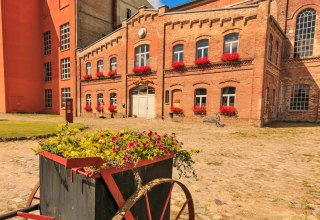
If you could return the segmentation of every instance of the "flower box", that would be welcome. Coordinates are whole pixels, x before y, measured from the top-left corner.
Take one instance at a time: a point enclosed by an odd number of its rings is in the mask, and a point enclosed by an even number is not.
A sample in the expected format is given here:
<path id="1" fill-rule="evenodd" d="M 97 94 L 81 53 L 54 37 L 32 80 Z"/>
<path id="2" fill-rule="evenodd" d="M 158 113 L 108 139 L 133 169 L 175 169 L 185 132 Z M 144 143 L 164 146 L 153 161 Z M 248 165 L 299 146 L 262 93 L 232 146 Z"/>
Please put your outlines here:
<path id="1" fill-rule="evenodd" d="M 100 112 L 103 108 L 103 107 L 99 105 L 100 106 L 96 106 L 96 110 Z"/>
<path id="2" fill-rule="evenodd" d="M 183 110 L 181 108 L 175 107 L 171 107 L 171 109 L 170 109 L 173 114 L 183 114 Z"/>
<path id="3" fill-rule="evenodd" d="M 133 71 L 135 73 L 146 73 L 151 72 L 151 68 L 148 66 L 140 66 L 142 67 L 137 67 L 133 68 L 132 72 Z"/>
<path id="4" fill-rule="evenodd" d="M 88 111 L 92 111 L 92 109 L 91 105 L 86 105 L 84 108 L 84 110 Z"/>
<path id="5" fill-rule="evenodd" d="M 221 58 L 221 60 L 225 62 L 230 61 L 235 61 L 239 60 L 239 54 L 237 53 L 224 53 Z"/>
<path id="6" fill-rule="evenodd" d="M 202 65 L 206 65 L 210 64 L 210 60 L 208 58 L 204 57 L 201 57 L 199 58 L 194 61 L 195 65 L 202 66 Z"/>
<path id="7" fill-rule="evenodd" d="M 172 68 L 177 69 L 185 67 L 185 65 L 183 61 L 174 61 L 172 64 Z"/>
<path id="8" fill-rule="evenodd" d="M 113 105 L 110 105 L 108 108 L 108 110 L 112 113 L 116 112 L 117 110 L 117 106 Z"/>
<path id="9" fill-rule="evenodd" d="M 104 77 L 103 72 L 98 72 L 97 71 L 96 76 L 100 78 L 100 77 Z"/>
<path id="10" fill-rule="evenodd" d="M 193 108 L 193 112 L 197 115 L 205 115 L 206 113 L 206 107 L 204 106 L 194 106 Z"/>
<path id="11" fill-rule="evenodd" d="M 86 80 L 88 80 L 92 79 L 92 75 L 90 74 L 86 74 L 82 77 Z"/>
<path id="12" fill-rule="evenodd" d="M 110 70 L 108 73 L 109 78 L 110 77 L 113 77 L 117 75 L 117 70 Z"/>
<path id="13" fill-rule="evenodd" d="M 232 116 L 236 115 L 236 108 L 233 106 L 221 106 L 220 109 L 220 113 L 223 115 Z"/>

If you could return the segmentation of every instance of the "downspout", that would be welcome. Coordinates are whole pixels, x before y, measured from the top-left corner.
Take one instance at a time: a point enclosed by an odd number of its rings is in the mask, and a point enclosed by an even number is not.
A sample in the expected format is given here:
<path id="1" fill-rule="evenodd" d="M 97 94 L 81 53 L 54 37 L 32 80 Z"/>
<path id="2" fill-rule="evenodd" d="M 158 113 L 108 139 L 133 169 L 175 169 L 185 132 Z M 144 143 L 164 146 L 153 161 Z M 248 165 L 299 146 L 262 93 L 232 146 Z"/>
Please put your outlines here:
<path id="1" fill-rule="evenodd" d="M 162 120 L 164 120 L 164 104 L 165 88 L 165 58 L 166 52 L 165 54 L 166 48 L 166 26 L 165 24 L 163 25 L 164 31 L 163 29 L 164 34 L 163 41 L 163 64 L 162 69 L 163 67 L 162 80 Z"/>
<path id="2" fill-rule="evenodd" d="M 126 97 L 125 95 L 126 103 L 126 117 L 128 117 L 128 92 L 129 94 L 128 85 L 128 25 L 126 25 L 126 73 L 125 75 L 126 79 L 125 77 L 126 83 L 125 82 L 126 86 Z"/>
<path id="3" fill-rule="evenodd" d="M 6 65 L 7 61 L 6 63 L 7 58 L 6 51 L 7 51 L 5 41 L 5 29 L 6 31 L 5 22 L 5 15 L 4 17 L 5 9 L 4 10 L 5 6 L 4 0 L 1 0 L 0 5 L 1 3 L 1 7 L 2 13 L 1 11 L 2 19 L 2 37 L 3 43 L 2 41 L 3 47 L 3 60 L 4 78 L 4 87 L 5 95 L 4 93 L 5 103 L 5 110 L 4 108 L 5 113 L 8 113 L 8 90 L 7 86 L 8 82 L 7 72 Z"/>
<path id="4" fill-rule="evenodd" d="M 80 111 L 82 108 L 81 104 L 83 103 L 81 103 L 82 97 L 82 93 L 81 80 L 79 80 L 79 86 L 80 98 L 79 107 Z M 79 67 L 80 65 L 79 71 L 79 75 L 81 79 L 82 73 L 81 69 L 82 71 L 81 64 L 82 66 L 81 61 L 81 57 L 79 60 Z M 80 115 L 81 117 L 81 112 Z"/>
<path id="5" fill-rule="evenodd" d="M 288 13 L 289 4 L 289 0 L 287 0 L 286 9 L 285 23 L 285 34 L 287 34 L 287 27 Z"/>
<path id="6" fill-rule="evenodd" d="M 76 114 L 75 115 L 77 118 L 78 114 L 78 101 L 77 103 L 78 97 L 78 84 L 77 67 L 77 54 L 78 44 L 77 40 L 78 20 L 78 0 L 76 0 L 75 3 L 75 89 L 76 87 L 75 96 L 75 110 Z M 81 89 L 80 87 L 79 89 Z"/>

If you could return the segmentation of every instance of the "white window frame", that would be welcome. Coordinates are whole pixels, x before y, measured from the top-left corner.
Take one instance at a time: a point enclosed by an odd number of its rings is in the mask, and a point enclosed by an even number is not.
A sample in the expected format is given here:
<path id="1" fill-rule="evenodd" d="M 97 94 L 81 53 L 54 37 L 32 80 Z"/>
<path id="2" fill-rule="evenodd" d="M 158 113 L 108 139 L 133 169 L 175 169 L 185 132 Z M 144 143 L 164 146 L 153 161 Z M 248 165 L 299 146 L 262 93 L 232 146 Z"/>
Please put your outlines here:
<path id="1" fill-rule="evenodd" d="M 68 86 L 67 88 L 61 88 L 61 108 L 66 108 L 66 100 L 67 98 L 71 98 L 71 90 Z"/>
<path id="2" fill-rule="evenodd" d="M 44 74 L 45 82 L 48 82 L 52 80 L 52 67 L 51 62 L 47 62 L 49 63 L 45 63 L 44 66 Z"/>
<path id="3" fill-rule="evenodd" d="M 91 75 L 91 73 L 92 67 L 91 62 L 87 62 L 86 65 L 86 73 L 87 75 Z"/>
<path id="4" fill-rule="evenodd" d="M 149 65 L 150 55 L 150 46 L 147 44 L 143 44 L 145 45 L 141 45 L 135 48 L 135 67 L 147 66 Z M 142 50 L 144 47 L 144 52 L 142 52 Z M 143 63 L 144 65 L 141 64 Z"/>
<path id="5" fill-rule="evenodd" d="M 184 45 L 182 44 L 178 44 L 174 46 L 173 49 L 173 61 L 175 62 L 179 62 L 184 60 Z M 179 46 L 182 46 L 182 49 L 178 49 Z M 177 59 L 174 58 L 177 56 Z"/>
<path id="6" fill-rule="evenodd" d="M 201 88 L 197 89 L 195 91 L 195 101 L 194 105 L 196 106 L 206 106 L 207 100 L 207 89 Z M 198 95 L 196 94 L 198 90 L 205 90 L 206 92 L 206 94 L 204 95 Z M 197 105 L 197 99 L 200 99 L 199 104 L 200 105 Z M 205 102 L 204 104 L 203 101 L 204 97 L 206 101 Z"/>
<path id="7" fill-rule="evenodd" d="M 301 111 L 308 111 L 309 109 L 310 91 L 310 86 L 306 84 L 297 84 L 293 86 L 292 89 L 290 100 L 290 105 L 289 107 L 290 111 L 296 111 L 294 112 Z M 304 90 L 304 95 L 300 96 L 302 95 L 299 96 L 299 89 Z M 298 105 L 299 104 L 301 105 Z"/>
<path id="8" fill-rule="evenodd" d="M 208 58 L 209 56 L 209 41 L 208 39 L 204 39 L 199 41 L 196 43 L 196 57 L 197 59 L 203 57 L 204 57 Z M 202 43 L 200 42 L 207 42 L 207 46 L 198 46 L 198 44 Z M 198 56 L 198 51 L 200 51 L 201 55 L 202 56 Z M 206 50 L 207 52 L 207 56 L 204 56 L 205 52 Z"/>
<path id="9" fill-rule="evenodd" d="M 91 107 L 92 103 L 92 95 L 90 94 L 86 94 L 86 105 L 90 105 Z"/>
<path id="10" fill-rule="evenodd" d="M 236 87 L 230 87 L 231 88 L 235 88 L 235 93 L 233 94 L 225 94 L 223 93 L 223 89 L 228 88 L 229 88 L 229 87 L 225 87 L 221 89 L 222 93 L 221 98 L 222 96 L 221 103 L 222 107 L 223 105 L 223 97 L 227 97 L 227 105 L 225 106 L 230 106 L 230 98 L 233 97 L 234 97 L 234 105 L 233 107 L 237 106 L 236 105 Z"/>
<path id="11" fill-rule="evenodd" d="M 48 31 L 43 34 L 44 44 L 44 55 L 50 55 L 51 53 L 51 33 L 52 32 Z"/>
<path id="12" fill-rule="evenodd" d="M 97 63 L 97 72 L 103 72 L 104 65 L 104 61 L 102 60 L 98 60 Z"/>
<path id="13" fill-rule="evenodd" d="M 234 44 L 238 45 L 237 46 L 237 51 L 234 53 L 238 53 L 239 47 L 239 34 L 237 33 L 231 33 L 224 36 L 224 53 L 233 53 L 232 49 Z M 231 40 L 227 41 L 226 38 L 227 37 L 231 35 L 237 35 L 237 40 Z M 229 51 L 226 50 L 226 47 L 229 47 Z"/>
<path id="14" fill-rule="evenodd" d="M 61 59 L 61 78 L 62 80 L 66 80 L 70 79 L 70 58 L 68 57 L 69 58 L 65 58 Z"/>
<path id="15" fill-rule="evenodd" d="M 45 108 L 52 108 L 52 89 L 45 89 Z"/>
<path id="16" fill-rule="evenodd" d="M 117 93 L 110 93 L 110 105 L 118 106 L 117 105 Z M 116 96 L 111 96 L 114 95 Z"/>
<path id="17" fill-rule="evenodd" d="M 66 50 L 70 48 L 70 24 L 68 23 L 66 23 L 60 26 L 60 49 L 61 51 Z"/>
<path id="18" fill-rule="evenodd" d="M 110 59 L 110 70 L 117 70 L 117 59 L 118 58 L 114 57 Z"/>

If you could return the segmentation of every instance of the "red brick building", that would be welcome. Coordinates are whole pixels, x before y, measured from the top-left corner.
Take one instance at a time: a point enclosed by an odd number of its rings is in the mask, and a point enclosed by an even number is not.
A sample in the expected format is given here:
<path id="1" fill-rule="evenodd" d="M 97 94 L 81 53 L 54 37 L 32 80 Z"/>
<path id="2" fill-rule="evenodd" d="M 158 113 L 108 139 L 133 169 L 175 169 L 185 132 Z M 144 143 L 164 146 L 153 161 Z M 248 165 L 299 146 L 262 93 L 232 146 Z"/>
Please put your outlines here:
<path id="1" fill-rule="evenodd" d="M 78 114 L 88 115 L 96 113 L 101 99 L 105 102 L 104 110 L 105 114 L 109 105 L 117 105 L 118 115 L 152 118 L 167 118 L 172 107 L 182 109 L 185 117 L 199 117 L 194 110 L 195 105 L 209 117 L 214 117 L 222 106 L 230 106 L 235 108 L 240 119 L 244 119 L 260 125 L 276 120 L 307 121 L 320 121 L 319 95 L 320 75 L 319 65 L 320 61 L 320 37 L 319 4 L 314 0 L 298 1 L 279 0 L 269 1 L 253 1 L 229 0 L 205 1 L 195 1 L 170 9 L 164 6 L 157 11 L 143 7 L 131 18 L 122 22 L 122 27 L 91 45 L 78 51 L 78 91 Z M 97 77 L 95 72 L 101 72 L 104 76 Z M 209 64 L 200 64 L 210 60 Z M 109 77 L 108 73 L 117 75 Z"/>

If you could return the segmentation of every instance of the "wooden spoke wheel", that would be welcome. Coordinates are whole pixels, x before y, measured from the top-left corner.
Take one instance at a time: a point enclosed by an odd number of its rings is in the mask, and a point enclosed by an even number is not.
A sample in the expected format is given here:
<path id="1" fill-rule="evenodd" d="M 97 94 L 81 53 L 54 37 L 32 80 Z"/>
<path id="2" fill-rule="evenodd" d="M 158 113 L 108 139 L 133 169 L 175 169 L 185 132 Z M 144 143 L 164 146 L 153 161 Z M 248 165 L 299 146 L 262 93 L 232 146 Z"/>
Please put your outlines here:
<path id="1" fill-rule="evenodd" d="M 33 204 L 33 202 L 37 200 L 39 204 L 40 200 L 40 196 L 39 191 L 40 193 L 39 189 L 40 191 L 40 182 L 38 181 L 37 183 L 30 194 L 26 204 L 26 208 L 30 208 Z M 27 220 L 27 218 L 24 219 Z"/>
<path id="2" fill-rule="evenodd" d="M 171 216 L 171 219 L 176 219 L 176 220 L 180 219 L 183 212 L 188 205 L 188 217 L 187 219 L 191 220 L 195 220 L 194 207 L 193 200 L 191 194 L 185 185 L 178 181 L 170 179 L 162 179 L 156 179 L 152 181 L 141 187 L 141 189 L 137 191 L 132 195 L 129 198 L 124 204 L 118 211 L 112 220 L 121 220 L 126 218 L 126 220 L 131 219 L 126 215 L 139 199 L 143 197 L 145 198 L 146 209 L 148 217 L 148 220 L 152 220 L 152 215 L 149 202 L 148 196 L 148 192 L 153 190 L 151 189 L 162 184 L 171 184 L 170 189 L 163 207 L 161 215 L 160 220 L 163 220 L 167 207 L 172 196 L 172 190 L 175 185 L 179 186 L 185 194 L 186 201 L 182 205 L 180 210 L 175 218 Z"/>

